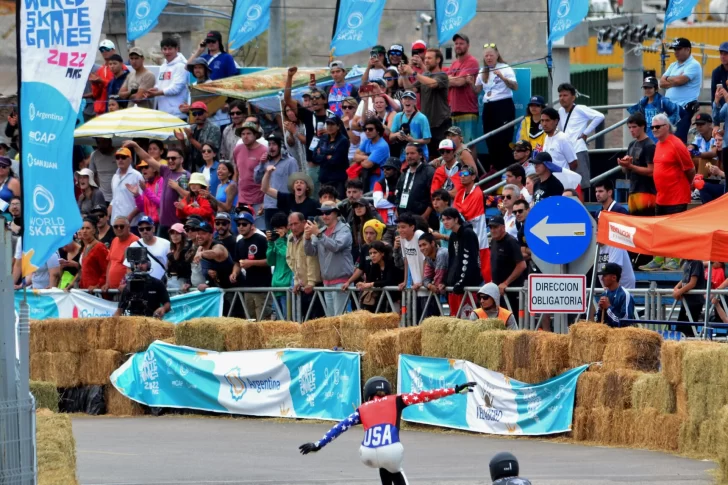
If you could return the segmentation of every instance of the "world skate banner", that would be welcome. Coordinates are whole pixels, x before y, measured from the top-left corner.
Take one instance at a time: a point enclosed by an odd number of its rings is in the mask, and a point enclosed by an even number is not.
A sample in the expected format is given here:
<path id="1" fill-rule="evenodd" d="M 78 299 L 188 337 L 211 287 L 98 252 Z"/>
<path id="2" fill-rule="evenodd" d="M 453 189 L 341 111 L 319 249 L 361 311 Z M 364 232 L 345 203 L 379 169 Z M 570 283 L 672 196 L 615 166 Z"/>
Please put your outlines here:
<path id="1" fill-rule="evenodd" d="M 84 89 L 95 60 L 107 2 L 95 0 L 56 1 L 40 0 L 23 0 L 19 5 L 19 49 L 21 72 L 20 102 L 22 183 L 24 224 L 23 245 L 23 275 L 28 275 L 48 260 L 51 253 L 71 241 L 75 232 L 81 227 L 82 219 L 75 200 L 72 161 L 73 133 Z"/>
<path id="2" fill-rule="evenodd" d="M 576 386 L 579 375 L 587 369 L 588 365 L 575 368 L 547 381 L 537 384 L 527 384 L 463 360 L 459 360 L 399 355 L 398 393 L 419 392 L 432 389 L 447 388 L 466 382 L 477 382 L 473 393 L 451 396 L 428 403 L 410 406 L 403 411 L 402 418 L 407 421 L 498 435 L 546 435 L 571 431 Z"/>
<path id="3" fill-rule="evenodd" d="M 145 352 L 135 354 L 111 375 L 111 381 L 118 391 L 133 400 L 149 406 L 192 409 L 214 412 L 258 416 L 339 420 L 349 416 L 361 403 L 360 378 L 360 357 L 358 353 L 300 349 L 261 350 L 233 352 L 214 352 L 155 341 Z"/>
<path id="4" fill-rule="evenodd" d="M 126 13 L 127 41 L 131 42 L 145 35 L 153 29 L 158 23 L 159 16 L 167 5 L 167 0 L 126 0 Z"/>

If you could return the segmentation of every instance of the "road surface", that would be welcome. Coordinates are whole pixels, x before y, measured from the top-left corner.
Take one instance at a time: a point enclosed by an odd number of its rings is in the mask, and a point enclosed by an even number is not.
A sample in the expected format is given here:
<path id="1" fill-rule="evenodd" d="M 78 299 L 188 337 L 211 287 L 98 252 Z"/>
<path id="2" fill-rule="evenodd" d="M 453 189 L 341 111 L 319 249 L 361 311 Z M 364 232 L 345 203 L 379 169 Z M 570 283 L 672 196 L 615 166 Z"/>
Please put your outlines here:
<path id="1" fill-rule="evenodd" d="M 326 423 L 284 422 L 270 420 L 167 416 L 134 418 L 74 417 L 73 427 L 77 445 L 78 476 L 82 485 L 233 485 L 264 484 L 286 485 L 339 484 L 354 485 L 379 483 L 377 472 L 360 464 L 358 453 L 362 432 L 356 428 L 344 434 L 321 452 L 303 457 L 297 451 L 298 444 L 319 439 L 330 426 Z M 530 479 L 534 485 L 564 485 L 665 484 L 700 485 L 714 483 L 709 471 L 715 463 L 692 460 L 655 452 L 583 446 L 523 439 L 507 439 L 466 434 L 451 434 L 407 430 L 400 435 L 405 447 L 405 471 L 410 483 L 421 485 L 447 484 L 452 485 L 488 484 L 488 461 L 498 451 L 512 451 L 521 463 L 521 475 Z"/>

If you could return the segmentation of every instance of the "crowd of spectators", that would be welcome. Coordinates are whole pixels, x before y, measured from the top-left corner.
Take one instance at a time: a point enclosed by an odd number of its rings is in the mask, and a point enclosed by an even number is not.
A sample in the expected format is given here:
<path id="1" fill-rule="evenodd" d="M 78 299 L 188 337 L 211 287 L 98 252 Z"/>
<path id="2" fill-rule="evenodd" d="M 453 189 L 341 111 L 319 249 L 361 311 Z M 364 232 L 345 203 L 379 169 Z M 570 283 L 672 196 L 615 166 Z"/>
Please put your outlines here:
<path id="1" fill-rule="evenodd" d="M 517 308 L 516 294 L 504 290 L 522 286 L 527 274 L 538 271 L 524 237 L 524 223 L 530 207 L 549 197 L 566 194 L 581 198 L 591 188 L 602 210 L 646 216 L 685 212 L 693 200 L 708 202 L 725 194 L 723 123 L 728 113 L 728 42 L 720 45 L 721 64 L 713 74 L 711 111 L 697 112 L 703 70 L 691 53 L 691 41 L 681 38 L 672 44 L 676 59 L 662 76 L 643 80 L 644 97 L 631 107 L 627 125 L 633 140 L 618 162 L 630 184 L 626 207 L 615 202 L 615 187 L 609 179 L 592 186 L 586 139 L 604 122 L 604 114 L 577 103 L 577 88 L 567 83 L 558 86 L 558 104 L 550 108 L 541 96 L 530 97 L 524 121 L 487 139 L 488 154 L 479 154 L 468 143 L 475 139 L 479 123 L 486 133 L 502 127 L 516 119 L 513 95 L 519 88 L 515 73 L 492 42 L 482 47 L 482 62 L 471 54 L 470 38 L 460 33 L 453 38 L 456 60 L 447 68 L 440 50 L 415 41 L 408 57 L 403 45 L 373 47 L 359 87 L 352 83 L 342 60 L 330 62 L 331 84 L 320 87 L 314 79 L 300 100 L 291 95 L 296 66 L 288 69 L 281 113 L 264 113 L 248 102 L 230 99 L 214 113 L 205 100 L 191 96 L 190 86 L 236 75 L 238 70 L 219 33 L 211 30 L 188 59 L 181 53 L 176 39 L 164 38 L 160 45 L 164 59 L 157 76 L 144 67 L 143 49 L 131 48 L 127 65 L 107 39 L 98 48 L 105 61 L 89 76 L 86 119 L 135 104 L 164 111 L 189 122 L 191 127 L 176 131 L 176 144 L 136 138 L 113 146 L 111 140 L 98 138 L 93 151 L 74 163 L 77 201 L 85 222 L 75 238 L 25 281 L 20 278 L 20 260 L 16 261 L 16 284 L 42 288 L 121 289 L 129 269 L 124 250 L 133 245 L 145 247 L 151 258 L 151 275 L 177 290 L 260 287 L 292 288 L 303 297 L 304 311 L 316 315 L 340 313 L 350 306 L 348 290 L 356 287 L 363 308 L 377 309 L 378 288 L 397 287 L 392 297 L 398 306 L 404 289 L 416 290 L 423 312 L 437 314 L 431 294 L 467 316 L 482 303 L 474 318 L 501 315 L 499 308 Z M 599 257 L 600 265 L 617 264 L 602 276 L 608 299 L 598 305 L 615 323 L 629 313 L 628 289 L 636 285 L 631 260 L 627 252 L 608 247 Z M 21 229 L 20 185 L 8 144 L 0 144 L 0 200 L 15 233 Z M 706 286 L 695 261 L 682 262 L 685 279 L 675 290 L 677 299 L 688 289 Z M 250 312 L 266 319 L 276 310 L 264 293 L 248 292 L 244 299 Z M 506 184 L 497 198 L 484 194 L 479 181 L 496 170 L 503 170 Z M 680 261 L 656 257 L 640 270 L 681 270 Z M 465 288 L 480 286 L 493 283 L 465 299 Z M 325 287 L 323 302 L 312 297 L 314 287 Z M 6 133 L 17 128 L 17 116 L 11 113 Z M 275 293 L 279 306 L 286 308 L 286 292 Z M 701 301 L 692 298 L 687 306 L 699 314 Z M 486 219 L 487 208 L 498 207 L 500 213 Z"/>

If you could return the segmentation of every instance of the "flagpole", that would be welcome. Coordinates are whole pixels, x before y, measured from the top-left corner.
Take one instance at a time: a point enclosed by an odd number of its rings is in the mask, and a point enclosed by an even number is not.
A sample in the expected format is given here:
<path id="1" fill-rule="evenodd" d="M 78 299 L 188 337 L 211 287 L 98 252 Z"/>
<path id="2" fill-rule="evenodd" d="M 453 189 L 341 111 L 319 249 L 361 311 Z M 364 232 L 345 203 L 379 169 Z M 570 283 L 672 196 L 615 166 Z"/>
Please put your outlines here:
<path id="1" fill-rule="evenodd" d="M 550 107 L 553 102 L 553 98 L 552 94 L 553 88 L 553 75 L 552 44 L 550 40 L 551 29 L 550 18 L 550 8 L 551 0 L 547 0 L 546 17 L 547 15 L 547 54 L 546 61 L 548 76 L 548 84 L 547 103 Z"/>

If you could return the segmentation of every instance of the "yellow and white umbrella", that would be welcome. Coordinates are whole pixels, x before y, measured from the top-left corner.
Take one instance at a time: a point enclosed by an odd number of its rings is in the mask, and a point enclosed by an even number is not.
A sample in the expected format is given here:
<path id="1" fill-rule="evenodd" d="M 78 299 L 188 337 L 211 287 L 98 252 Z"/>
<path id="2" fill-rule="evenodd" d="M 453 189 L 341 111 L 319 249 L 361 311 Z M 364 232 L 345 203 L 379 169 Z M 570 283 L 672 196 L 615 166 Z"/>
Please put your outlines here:
<path id="1" fill-rule="evenodd" d="M 78 139 L 108 138 L 117 139 L 146 138 L 164 141 L 176 141 L 174 130 L 188 128 L 189 124 L 181 119 L 162 111 L 155 110 L 134 106 L 130 108 L 123 109 L 98 116 L 74 130 L 74 137 L 77 143 L 84 141 Z"/>

